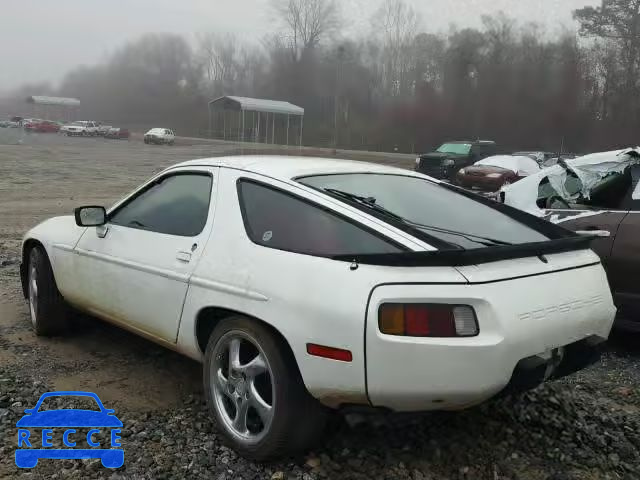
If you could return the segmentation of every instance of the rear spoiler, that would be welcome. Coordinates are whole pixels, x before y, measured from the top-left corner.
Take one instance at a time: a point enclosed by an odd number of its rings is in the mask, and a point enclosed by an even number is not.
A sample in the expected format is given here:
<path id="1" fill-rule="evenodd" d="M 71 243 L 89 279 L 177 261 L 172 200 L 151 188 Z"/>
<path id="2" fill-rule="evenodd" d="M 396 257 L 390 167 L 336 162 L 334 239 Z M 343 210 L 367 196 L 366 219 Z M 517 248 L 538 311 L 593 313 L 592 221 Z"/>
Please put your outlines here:
<path id="1" fill-rule="evenodd" d="M 477 265 L 506 260 L 529 257 L 540 257 L 548 255 L 588 249 L 595 236 L 580 236 L 572 236 L 541 242 L 536 242 L 513 245 L 487 247 L 475 249 L 444 249 L 432 251 L 395 253 L 389 254 L 339 255 L 330 257 L 335 260 L 367 265 L 399 267 L 452 266 L 452 267 Z"/>

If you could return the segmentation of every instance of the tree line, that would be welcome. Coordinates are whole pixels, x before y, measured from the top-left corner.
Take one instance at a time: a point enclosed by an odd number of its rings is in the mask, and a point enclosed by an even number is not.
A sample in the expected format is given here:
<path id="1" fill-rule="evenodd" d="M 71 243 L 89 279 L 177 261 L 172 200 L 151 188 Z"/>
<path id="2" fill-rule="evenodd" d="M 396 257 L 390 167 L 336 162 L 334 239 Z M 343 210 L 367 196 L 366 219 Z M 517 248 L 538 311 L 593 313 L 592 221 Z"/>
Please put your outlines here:
<path id="1" fill-rule="evenodd" d="M 446 35 L 425 32 L 421 17 L 405 0 L 383 0 L 371 17 L 369 33 L 358 38 L 345 36 L 349 22 L 341 13 L 338 0 L 273 0 L 274 33 L 255 44 L 232 34 L 213 33 L 197 34 L 195 43 L 174 34 L 148 34 L 122 47 L 103 64 L 72 70 L 55 89 L 46 85 L 24 86 L 4 100 L 5 105 L 31 94 L 48 94 L 81 98 L 82 116 L 140 128 L 165 125 L 187 135 L 206 135 L 208 121 L 207 102 L 224 94 L 284 100 L 306 109 L 304 143 L 308 145 L 407 152 L 425 151 L 448 139 L 493 139 L 507 148 L 582 152 L 639 144 L 640 120 L 640 0 L 602 0 L 602 5 L 575 10 L 579 31 L 566 30 L 552 37 L 540 25 L 518 22 L 504 14 L 482 17 L 482 28 L 450 29 Z"/>

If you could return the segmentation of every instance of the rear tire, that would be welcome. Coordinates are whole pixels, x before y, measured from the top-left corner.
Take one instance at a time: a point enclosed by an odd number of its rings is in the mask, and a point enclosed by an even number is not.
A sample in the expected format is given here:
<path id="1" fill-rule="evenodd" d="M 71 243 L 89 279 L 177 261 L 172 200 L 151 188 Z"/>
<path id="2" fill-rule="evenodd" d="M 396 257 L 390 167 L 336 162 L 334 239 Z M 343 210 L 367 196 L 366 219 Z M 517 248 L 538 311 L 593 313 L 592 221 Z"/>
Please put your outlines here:
<path id="1" fill-rule="evenodd" d="M 304 385 L 295 360 L 287 345 L 267 327 L 253 320 L 238 316 L 220 321 L 210 336 L 205 353 L 203 373 L 205 394 L 209 408 L 226 443 L 244 457 L 254 460 L 261 461 L 308 449 L 321 439 L 330 411 L 309 394 Z M 237 351 L 238 362 L 232 362 L 232 351 Z M 237 350 L 232 346 L 237 343 Z"/>
<path id="2" fill-rule="evenodd" d="M 68 318 L 69 310 L 66 303 L 58 290 L 48 257 L 41 247 L 34 247 L 30 252 L 27 274 L 29 307 L 32 326 L 37 336 L 52 336 L 64 332 L 68 327 Z"/>

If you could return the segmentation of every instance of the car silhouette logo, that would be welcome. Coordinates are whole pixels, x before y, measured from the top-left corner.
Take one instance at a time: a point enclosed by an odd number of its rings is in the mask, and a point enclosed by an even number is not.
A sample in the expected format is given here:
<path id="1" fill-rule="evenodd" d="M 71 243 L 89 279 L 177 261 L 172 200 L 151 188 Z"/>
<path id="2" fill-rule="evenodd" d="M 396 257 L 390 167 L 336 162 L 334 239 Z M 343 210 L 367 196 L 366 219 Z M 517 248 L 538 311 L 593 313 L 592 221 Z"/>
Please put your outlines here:
<path id="1" fill-rule="evenodd" d="M 107 468 L 120 468 L 124 462 L 124 452 L 119 441 L 120 428 L 124 425 L 114 414 L 114 410 L 105 408 L 96 393 L 76 391 L 45 392 L 39 399 L 34 408 L 25 410 L 25 415 L 17 422 L 18 432 L 18 448 L 15 453 L 15 464 L 20 468 L 32 468 L 36 466 L 39 459 L 86 459 L 99 458 L 103 466 Z M 39 411 L 43 401 L 50 397 L 86 397 L 93 398 L 99 407 L 99 411 L 79 409 L 63 409 Z M 110 448 L 104 448 L 100 443 L 95 441 L 94 436 L 102 432 L 101 428 L 110 430 Z M 62 440 L 66 448 L 54 449 L 51 441 L 54 430 L 64 430 Z M 75 448 L 77 444 L 81 444 L 84 436 L 79 434 L 75 428 L 91 428 L 86 435 L 87 446 L 92 448 Z M 43 428 L 41 438 L 33 433 L 29 428 Z M 42 448 L 36 447 L 40 442 Z"/>

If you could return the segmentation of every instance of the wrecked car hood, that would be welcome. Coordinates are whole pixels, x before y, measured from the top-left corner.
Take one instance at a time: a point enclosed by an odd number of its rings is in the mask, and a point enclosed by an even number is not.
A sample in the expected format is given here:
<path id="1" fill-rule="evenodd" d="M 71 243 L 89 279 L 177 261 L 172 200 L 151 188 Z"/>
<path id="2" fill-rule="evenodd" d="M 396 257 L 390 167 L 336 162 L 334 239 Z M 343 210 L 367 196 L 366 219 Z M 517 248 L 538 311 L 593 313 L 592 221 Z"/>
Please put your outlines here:
<path id="1" fill-rule="evenodd" d="M 538 216 L 544 216 L 548 213 L 537 206 L 539 187 L 542 181 L 547 177 L 555 194 L 568 202 L 575 201 L 580 195 L 588 200 L 592 188 L 604 178 L 613 173 L 623 173 L 630 165 L 640 164 L 640 147 L 626 149 L 596 153 L 573 159 L 567 160 L 545 169 L 518 182 L 502 188 L 500 194 L 505 204 Z M 572 195 L 565 188 L 568 170 L 573 172 L 581 182 L 582 187 L 581 191 Z"/>

